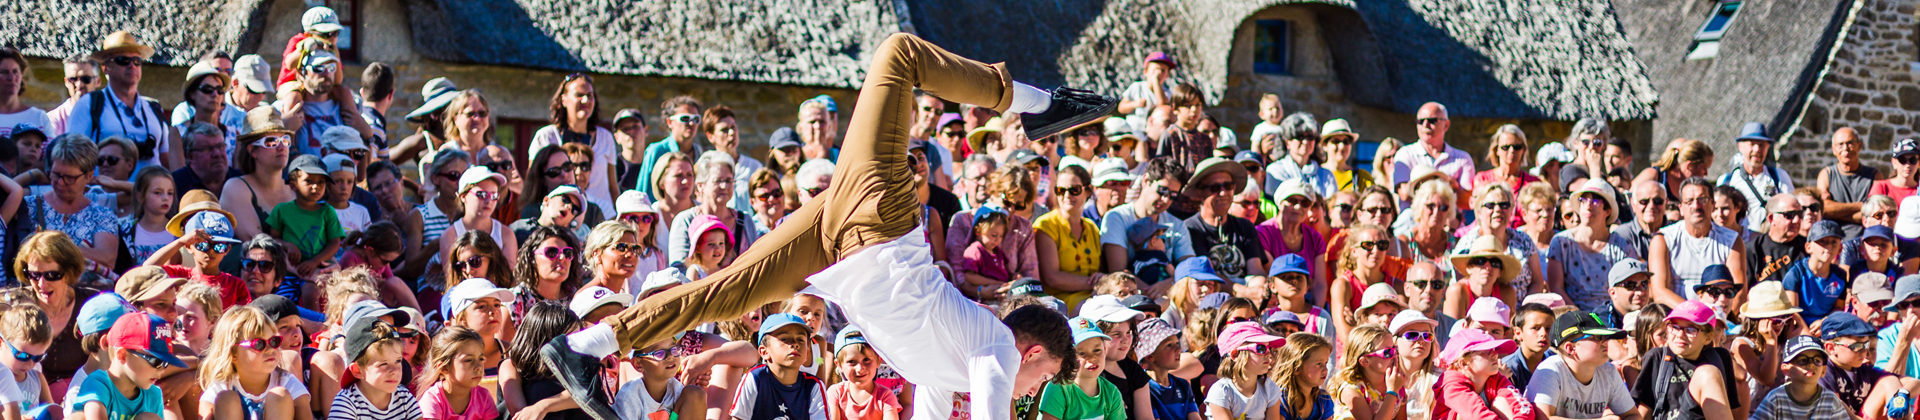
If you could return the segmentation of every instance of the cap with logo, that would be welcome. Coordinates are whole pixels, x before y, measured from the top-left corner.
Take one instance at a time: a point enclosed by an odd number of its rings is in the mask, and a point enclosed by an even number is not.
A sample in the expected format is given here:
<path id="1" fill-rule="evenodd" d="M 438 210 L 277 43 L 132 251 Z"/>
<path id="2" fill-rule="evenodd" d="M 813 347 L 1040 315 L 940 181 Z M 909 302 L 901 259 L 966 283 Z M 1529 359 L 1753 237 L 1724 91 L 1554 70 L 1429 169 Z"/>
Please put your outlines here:
<path id="1" fill-rule="evenodd" d="M 1111 339 L 1111 336 L 1107 335 L 1096 325 L 1094 320 L 1083 317 L 1076 317 L 1069 320 L 1073 341 L 1077 345 L 1086 341 L 1086 340 L 1098 338 L 1103 339 Z"/>
<path id="2" fill-rule="evenodd" d="M 341 321 L 344 326 L 365 318 L 377 319 L 388 316 L 394 317 L 393 323 L 397 325 L 410 323 L 410 317 L 406 312 L 388 307 L 375 299 L 353 303 L 343 312 Z"/>
<path id="3" fill-rule="evenodd" d="M 1868 322 L 1849 312 L 1834 312 L 1821 320 L 1818 334 L 1822 340 L 1832 340 L 1844 337 L 1861 337 L 1874 338 L 1878 331 Z"/>
<path id="4" fill-rule="evenodd" d="M 598 286 L 589 286 L 578 291 L 572 299 L 568 307 L 577 316 L 584 318 L 590 313 L 604 305 L 617 304 L 623 307 L 632 306 L 634 300 L 633 296 L 625 293 L 616 293 L 606 287 Z M 510 300 L 503 300 L 503 302 L 510 302 Z"/>
<path id="5" fill-rule="evenodd" d="M 1608 279 L 1609 287 L 1617 286 L 1621 283 L 1632 279 L 1636 276 L 1642 275 L 1651 276 L 1650 272 L 1644 263 L 1636 259 L 1627 258 L 1615 263 L 1609 272 Z"/>
<path id="6" fill-rule="evenodd" d="M 1823 347 L 1821 340 L 1808 336 L 1802 335 L 1791 338 L 1786 342 L 1782 357 L 1782 362 L 1791 362 L 1804 353 L 1817 353 L 1823 356 L 1827 354 Z"/>
<path id="7" fill-rule="evenodd" d="M 180 368 L 187 367 L 186 363 L 173 354 L 171 350 L 173 331 L 165 320 L 157 316 L 141 312 L 130 312 L 124 314 L 114 322 L 112 328 L 102 342 L 103 345 L 139 353 L 170 366 Z M 151 366 L 157 368 L 163 366 Z"/>
<path id="8" fill-rule="evenodd" d="M 1571 342 L 1592 338 L 1604 341 L 1625 336 L 1626 331 L 1608 328 L 1598 319 L 1598 315 L 1582 311 L 1573 311 L 1558 316 L 1551 328 L 1550 333 L 1556 346 Z"/>

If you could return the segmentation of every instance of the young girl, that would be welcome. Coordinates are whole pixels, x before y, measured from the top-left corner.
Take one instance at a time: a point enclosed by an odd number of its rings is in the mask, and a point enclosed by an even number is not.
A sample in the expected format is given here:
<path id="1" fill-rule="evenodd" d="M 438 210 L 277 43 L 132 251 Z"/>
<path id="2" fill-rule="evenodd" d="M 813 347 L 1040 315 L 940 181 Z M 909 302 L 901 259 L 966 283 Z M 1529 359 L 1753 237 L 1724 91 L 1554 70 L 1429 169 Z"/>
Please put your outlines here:
<path id="1" fill-rule="evenodd" d="M 622 384 L 616 397 L 614 409 L 621 419 L 656 419 L 703 420 L 707 414 L 706 391 L 704 387 L 683 384 L 678 378 L 682 355 L 689 349 L 680 344 L 687 339 L 697 337 L 698 333 L 684 333 L 680 340 L 666 341 L 633 351 L 628 359 L 629 366 L 640 373 L 639 378 Z"/>
<path id="2" fill-rule="evenodd" d="M 483 337 L 481 349 L 485 377 L 497 377 L 500 363 L 506 358 L 504 341 L 498 339 L 501 329 L 514 327 L 507 322 L 503 304 L 513 299 L 510 290 L 495 287 L 486 279 L 469 279 L 456 286 L 449 292 L 451 316 L 447 325 L 463 327 L 474 331 Z"/>
<path id="3" fill-rule="evenodd" d="M 129 220 L 133 223 L 120 231 L 126 242 L 134 262 L 144 261 L 159 249 L 179 238 L 170 233 L 166 226 L 174 211 L 175 185 L 171 176 L 163 167 L 149 166 L 136 173 L 133 211 Z"/>
<path id="4" fill-rule="evenodd" d="M 53 402 L 51 391 L 41 373 L 40 364 L 50 349 L 53 336 L 49 320 L 45 312 L 27 296 L 8 296 L 11 306 L 0 312 L 0 339 L 11 354 L 25 357 L 0 357 L 0 365 L 8 369 L 7 374 L 2 376 L 8 384 L 0 384 L 0 388 L 14 387 L 24 399 L 18 403 L 20 413 L 27 413 L 25 418 L 33 418 L 34 410 L 47 411 L 41 405 Z"/>
<path id="5" fill-rule="evenodd" d="M 684 260 L 688 278 L 696 281 L 720 270 L 726 266 L 726 260 L 732 248 L 732 230 L 718 218 L 710 215 L 694 216 L 688 231 L 694 248 Z"/>
<path id="6" fill-rule="evenodd" d="M 495 173 L 483 166 L 471 166 L 462 174 L 458 193 L 463 214 L 449 225 L 441 236 L 459 238 L 468 232 L 477 232 L 494 240 L 496 249 L 504 249 L 504 258 L 497 258 L 492 261 L 498 265 L 515 259 L 518 245 L 512 231 L 493 219 L 492 214 L 505 186 L 505 177 Z M 453 243 L 443 241 L 439 255 L 451 263 L 459 260 Z M 496 279 L 496 284 L 507 283 L 507 278 Z M 449 279 L 457 278 L 449 275 Z"/>
<path id="7" fill-rule="evenodd" d="M 310 398 L 308 389 L 297 376 L 278 367 L 281 339 L 275 332 L 273 322 L 259 309 L 241 305 L 223 315 L 215 328 L 214 343 L 202 361 L 199 379 L 202 390 L 198 415 L 202 418 L 237 419 L 283 419 L 312 420 L 313 412 L 308 410 Z"/>
<path id="8" fill-rule="evenodd" d="M 1109 335 L 1101 371 L 1101 378 L 1115 386 L 1121 393 L 1129 416 L 1133 418 L 1149 418 L 1153 415 L 1150 393 L 1146 388 L 1150 378 L 1137 361 L 1134 332 L 1136 328 L 1138 316 L 1136 311 L 1135 318 L 1120 322 L 1097 321 L 1096 326 Z M 1113 319 L 1110 314 L 1125 312 L 1115 304 L 1117 299 L 1099 297 L 1088 302 L 1100 302 L 1101 308 L 1082 309 L 1082 315 L 1102 313 L 1101 318 Z"/>
<path id="9" fill-rule="evenodd" d="M 1181 356 L 1180 332 L 1163 319 L 1149 318 L 1139 323 L 1136 332 L 1138 346 L 1145 351 L 1141 353 L 1141 364 L 1151 377 L 1149 385 L 1154 418 L 1172 420 L 1200 420 L 1201 416 L 1194 387 L 1189 381 L 1172 374 L 1173 370 L 1179 368 Z"/>
<path id="10" fill-rule="evenodd" d="M 195 282 L 188 282 L 179 288 L 175 298 L 175 307 L 177 311 L 179 337 L 175 337 L 193 350 L 195 354 L 206 354 L 211 346 L 217 323 L 225 308 L 221 304 L 218 288 L 207 283 Z"/>
<path id="11" fill-rule="evenodd" d="M 1402 409 L 1402 393 L 1388 384 L 1388 376 L 1397 362 L 1398 351 L 1385 328 L 1377 324 L 1366 324 L 1349 331 L 1347 344 L 1336 375 L 1339 383 L 1336 399 L 1339 409 L 1336 419 L 1369 420 L 1405 419 L 1405 413 Z"/>
<path id="12" fill-rule="evenodd" d="M 1511 340 L 1496 338 L 1479 329 L 1457 330 L 1440 356 L 1440 363 L 1446 368 L 1435 391 L 1438 403 L 1433 412 L 1433 420 L 1469 419 L 1530 420 L 1534 418 L 1534 407 L 1512 386 L 1512 382 L 1502 373 L 1501 357 L 1517 350 L 1517 344 Z"/>
<path id="13" fill-rule="evenodd" d="M 459 326 L 449 326 L 434 338 L 429 363 L 430 367 L 420 379 L 420 384 L 429 386 L 421 396 L 422 419 L 445 420 L 491 420 L 499 417 L 492 393 L 479 386 L 484 374 L 483 335 L 471 329 Z"/>
<path id="14" fill-rule="evenodd" d="M 327 420 L 388 419 L 420 419 L 422 411 L 410 390 L 402 386 L 401 334 L 392 325 L 373 317 L 361 317 L 348 326 L 346 356 L 351 362 L 341 382 L 343 388 L 332 401 Z"/>
<path id="15" fill-rule="evenodd" d="M 1326 420 L 1334 415 L 1332 398 L 1323 388 L 1328 377 L 1328 360 L 1333 347 L 1324 337 L 1311 333 L 1302 332 L 1290 335 L 1286 340 L 1287 344 L 1273 358 L 1279 361 L 1272 369 L 1276 376 L 1274 382 L 1279 384 L 1278 403 L 1273 411 L 1286 420 Z"/>
<path id="16" fill-rule="evenodd" d="M 815 295 L 800 293 L 785 301 L 781 311 L 798 316 L 805 321 L 810 329 L 818 333 L 809 338 L 808 356 L 799 370 L 820 377 L 822 371 L 831 370 L 827 360 L 830 355 L 824 351 L 830 344 L 823 335 L 832 333 L 825 329 L 828 308 L 826 301 Z"/>
<path id="17" fill-rule="evenodd" d="M 1276 356 L 1285 357 L 1286 351 L 1279 347 L 1287 342 L 1283 338 L 1266 334 L 1263 328 L 1256 322 L 1241 322 L 1228 325 L 1219 336 L 1218 353 L 1225 357 L 1219 368 L 1219 380 L 1212 385 L 1205 399 L 1205 411 L 1209 420 L 1281 420 L 1282 392 L 1267 375 L 1274 371 Z M 1292 366 L 1294 372 L 1281 371 L 1281 375 L 1296 375 L 1307 355 L 1282 360 Z M 1325 356 L 1320 357 L 1324 366 Z"/>
<path id="18" fill-rule="evenodd" d="M 976 219 L 973 229 L 973 240 L 964 251 L 959 269 L 967 279 L 967 283 L 978 288 L 993 289 L 997 290 L 1007 282 L 1014 280 L 1008 268 L 1008 257 L 1000 248 L 1011 226 L 1011 216 L 1003 210 L 993 207 L 983 207 L 976 211 Z"/>
<path id="19" fill-rule="evenodd" d="M 396 301 L 389 304 L 393 307 L 417 307 L 418 303 L 408 286 L 393 273 L 390 263 L 401 258 L 404 251 L 404 235 L 397 225 L 390 221 L 383 220 L 367 225 L 364 229 L 349 232 L 343 242 L 346 251 L 340 259 L 341 268 L 348 268 L 365 266 L 379 282 L 379 288 L 383 296 L 394 296 Z"/>
<path id="20" fill-rule="evenodd" d="M 880 363 L 879 355 L 866 343 L 863 335 L 849 335 L 837 343 L 835 359 L 840 381 L 826 390 L 828 420 L 899 420 L 903 409 L 895 393 L 887 387 L 877 385 L 875 379 Z"/>

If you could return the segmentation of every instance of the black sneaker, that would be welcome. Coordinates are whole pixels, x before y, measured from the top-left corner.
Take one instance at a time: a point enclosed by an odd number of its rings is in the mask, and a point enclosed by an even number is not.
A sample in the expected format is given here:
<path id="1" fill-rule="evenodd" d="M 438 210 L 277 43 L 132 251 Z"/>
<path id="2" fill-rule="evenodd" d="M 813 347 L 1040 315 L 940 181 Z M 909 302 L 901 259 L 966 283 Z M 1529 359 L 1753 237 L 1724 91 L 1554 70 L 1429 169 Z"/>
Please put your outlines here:
<path id="1" fill-rule="evenodd" d="M 621 420 L 611 406 L 609 398 L 601 382 L 602 365 L 600 360 L 591 356 L 574 352 L 569 346 L 565 334 L 555 338 L 540 349 L 540 357 L 542 362 L 569 393 L 582 410 L 596 420 Z"/>
<path id="2" fill-rule="evenodd" d="M 1038 114 L 1023 114 L 1022 121 L 1029 138 L 1040 139 L 1115 113 L 1119 100 L 1080 89 L 1060 88 L 1053 91 L 1051 95 L 1051 104 L 1046 112 Z"/>

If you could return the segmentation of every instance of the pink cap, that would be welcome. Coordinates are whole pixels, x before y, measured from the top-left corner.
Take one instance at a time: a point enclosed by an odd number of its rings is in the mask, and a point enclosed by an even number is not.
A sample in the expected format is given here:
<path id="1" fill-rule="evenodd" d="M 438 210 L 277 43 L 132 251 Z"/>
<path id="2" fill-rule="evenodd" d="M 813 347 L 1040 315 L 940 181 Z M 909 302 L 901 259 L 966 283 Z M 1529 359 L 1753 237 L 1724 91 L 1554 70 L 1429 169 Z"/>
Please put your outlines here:
<path id="1" fill-rule="evenodd" d="M 1492 322 L 1510 327 L 1511 308 L 1498 298 L 1488 297 L 1481 297 L 1474 301 L 1468 310 L 1468 319 L 1478 322 Z"/>
<path id="2" fill-rule="evenodd" d="M 700 237 L 711 230 L 718 230 L 722 231 L 727 240 L 730 247 L 733 241 L 731 228 L 722 222 L 716 216 L 708 215 L 697 215 L 691 220 L 689 232 L 689 243 L 691 248 L 697 249 L 700 245 Z"/>
<path id="3" fill-rule="evenodd" d="M 1688 300 L 1673 309 L 1665 319 L 1667 320 L 1684 319 L 1700 325 L 1712 325 L 1713 321 L 1717 318 L 1715 311 L 1707 305 L 1697 300 Z"/>
<path id="4" fill-rule="evenodd" d="M 1224 356 L 1229 356 L 1235 351 L 1240 350 L 1250 344 L 1278 343 L 1284 346 L 1285 338 L 1267 334 L 1264 328 L 1259 323 L 1251 321 L 1243 321 L 1228 325 L 1221 332 L 1219 338 L 1219 352 Z"/>
<path id="5" fill-rule="evenodd" d="M 1513 340 L 1497 339 L 1478 329 L 1465 328 L 1456 330 L 1454 335 L 1450 338 L 1444 351 L 1439 354 L 1439 361 L 1441 365 L 1449 365 L 1468 353 L 1489 350 L 1503 356 L 1517 350 L 1517 345 Z"/>

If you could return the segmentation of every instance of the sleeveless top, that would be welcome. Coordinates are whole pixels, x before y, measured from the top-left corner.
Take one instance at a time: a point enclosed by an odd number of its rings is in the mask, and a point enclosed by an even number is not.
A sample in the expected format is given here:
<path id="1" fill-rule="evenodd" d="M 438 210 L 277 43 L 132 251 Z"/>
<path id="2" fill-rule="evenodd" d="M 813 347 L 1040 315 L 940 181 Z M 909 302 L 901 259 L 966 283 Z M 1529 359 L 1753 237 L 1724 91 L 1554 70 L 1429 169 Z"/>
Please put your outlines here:
<path id="1" fill-rule="evenodd" d="M 441 236 L 452 221 L 449 217 L 435 206 L 431 200 L 427 202 L 416 206 L 415 209 L 421 213 L 423 223 L 422 242 L 431 242 Z"/>
<path id="2" fill-rule="evenodd" d="M 1340 385 L 1340 391 L 1351 391 L 1358 392 L 1365 403 L 1370 404 L 1385 397 L 1382 392 L 1357 384 L 1348 383 Z M 1336 410 L 1331 420 L 1349 420 L 1354 418 L 1353 411 L 1356 407 L 1347 407 L 1338 400 L 1333 400 Z"/>
<path id="3" fill-rule="evenodd" d="M 489 233 L 492 238 L 496 242 L 496 246 L 502 247 L 506 246 L 501 235 L 501 223 L 494 221 Z M 464 224 L 451 222 L 447 225 L 453 227 L 455 239 L 467 232 Z"/>
<path id="4" fill-rule="evenodd" d="M 1835 201 L 1848 203 L 1863 202 L 1867 199 L 1873 182 L 1877 175 L 1877 169 L 1871 166 L 1863 165 L 1854 173 L 1850 175 L 1840 171 L 1838 166 L 1828 166 L 1825 170 L 1829 183 L 1827 191 Z"/>
<path id="5" fill-rule="evenodd" d="M 1700 284 L 1702 271 L 1709 265 L 1724 264 L 1729 260 L 1731 248 L 1740 235 L 1735 231 L 1714 224 L 1709 234 L 1705 237 L 1696 238 L 1687 233 L 1683 222 L 1670 225 L 1660 230 L 1669 248 L 1670 265 L 1677 282 L 1672 289 L 1686 299 L 1695 299 L 1693 287 Z"/>

